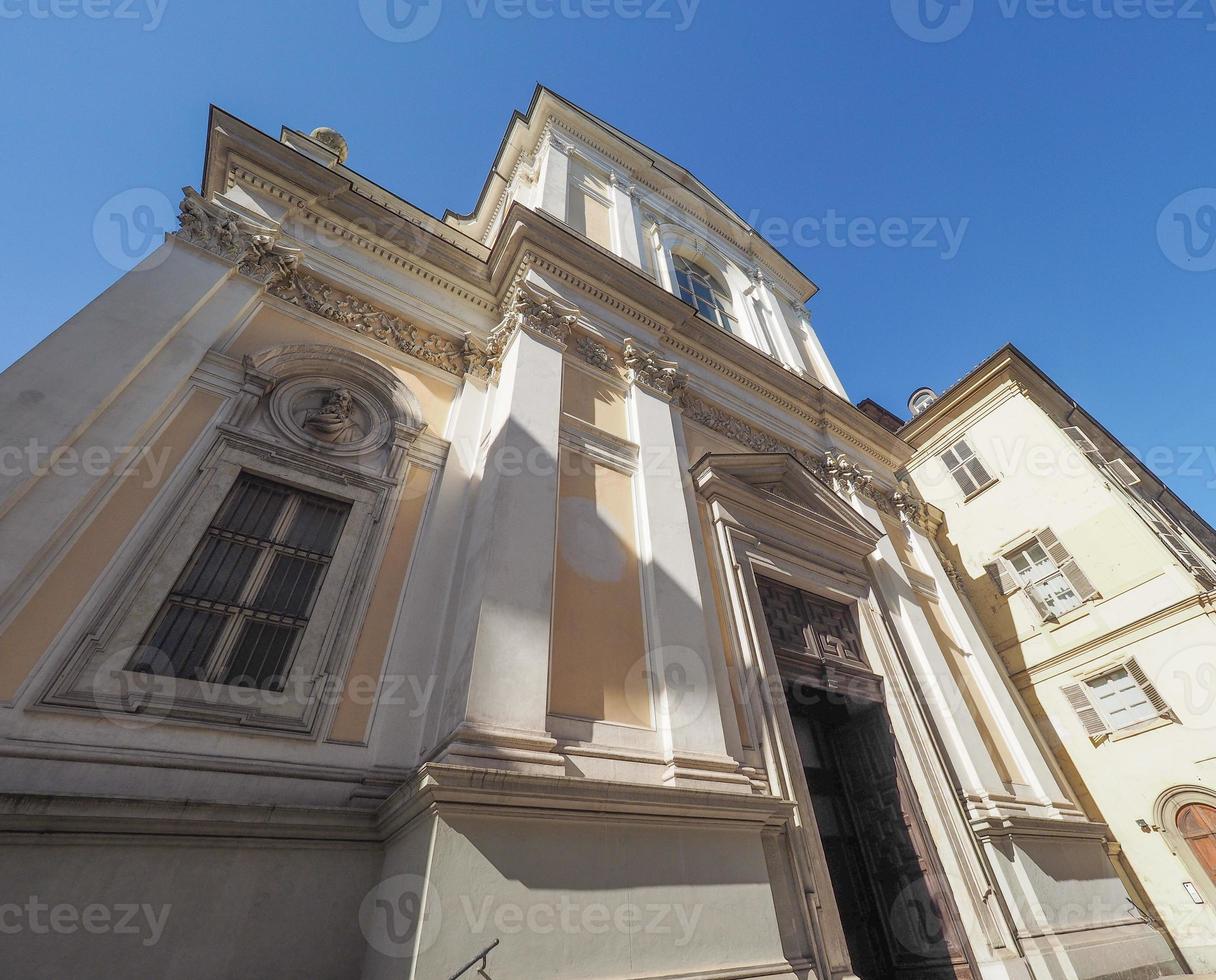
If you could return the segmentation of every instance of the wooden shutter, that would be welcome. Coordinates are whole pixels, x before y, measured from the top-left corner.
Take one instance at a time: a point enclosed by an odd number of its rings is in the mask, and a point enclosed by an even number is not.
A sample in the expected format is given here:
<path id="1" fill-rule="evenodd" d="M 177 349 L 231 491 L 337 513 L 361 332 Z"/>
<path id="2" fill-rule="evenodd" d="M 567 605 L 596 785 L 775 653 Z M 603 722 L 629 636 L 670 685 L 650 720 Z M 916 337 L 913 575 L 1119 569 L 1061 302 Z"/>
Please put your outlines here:
<path id="1" fill-rule="evenodd" d="M 1097 596 L 1098 591 L 1051 529 L 1046 529 L 1038 534 L 1039 541 L 1068 580 L 1082 601 L 1087 601 Z"/>
<path id="2" fill-rule="evenodd" d="M 1008 596 L 1020 588 L 1020 582 L 1006 560 L 1001 557 L 992 563 L 987 565 L 985 569 L 996 584 L 1002 595 Z"/>
<path id="3" fill-rule="evenodd" d="M 1062 691 L 1080 720 L 1087 735 L 1095 743 L 1107 735 L 1108 731 L 1106 724 L 1101 715 L 1091 702 L 1084 685 L 1080 684 L 1073 684 L 1063 687 Z"/>
<path id="4" fill-rule="evenodd" d="M 1163 717 L 1172 717 L 1173 713 L 1165 700 L 1148 678 L 1136 660 L 1132 658 L 1125 662 L 1125 668 L 1130 676 L 1141 689 L 1149 703 L 1157 713 Z"/>

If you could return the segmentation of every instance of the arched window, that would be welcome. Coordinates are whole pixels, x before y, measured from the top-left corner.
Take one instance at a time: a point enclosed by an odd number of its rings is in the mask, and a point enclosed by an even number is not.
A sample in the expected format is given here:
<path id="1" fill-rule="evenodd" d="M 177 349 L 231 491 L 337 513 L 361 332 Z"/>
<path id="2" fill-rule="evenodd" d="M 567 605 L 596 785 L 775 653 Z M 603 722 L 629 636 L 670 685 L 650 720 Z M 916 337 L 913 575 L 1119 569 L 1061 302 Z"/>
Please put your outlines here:
<path id="1" fill-rule="evenodd" d="M 702 315 L 728 332 L 735 332 L 735 319 L 731 312 L 731 302 L 728 290 L 710 273 L 684 256 L 677 254 L 673 258 L 677 288 L 682 300 L 696 308 Z"/>
<path id="2" fill-rule="evenodd" d="M 1177 826 L 1180 834 L 1186 840 L 1197 860 L 1212 880 L 1216 883 L 1216 807 L 1199 803 L 1192 803 L 1180 808 L 1177 817 Z"/>

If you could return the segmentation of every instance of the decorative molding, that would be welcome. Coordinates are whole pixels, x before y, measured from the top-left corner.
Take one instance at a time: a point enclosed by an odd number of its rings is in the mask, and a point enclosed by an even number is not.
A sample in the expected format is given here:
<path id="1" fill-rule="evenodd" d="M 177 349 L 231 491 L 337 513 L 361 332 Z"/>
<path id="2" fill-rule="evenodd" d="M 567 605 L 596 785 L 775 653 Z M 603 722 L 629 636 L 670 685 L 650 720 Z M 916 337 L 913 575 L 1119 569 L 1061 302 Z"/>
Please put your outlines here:
<path id="1" fill-rule="evenodd" d="M 616 364 L 607 348 L 590 337 L 585 335 L 579 335 L 575 342 L 575 350 L 584 361 L 593 367 L 615 376 L 617 372 Z"/>
<path id="2" fill-rule="evenodd" d="M 458 377 L 465 375 L 472 359 L 470 341 L 459 342 L 425 330 L 362 299 L 330 285 L 311 273 L 295 270 L 288 276 L 267 285 L 271 294 L 331 321 L 433 365 Z"/>
<path id="3" fill-rule="evenodd" d="M 901 516 L 906 513 L 932 536 L 935 532 L 928 506 L 921 500 L 913 508 L 911 494 L 902 486 L 891 494 L 874 483 L 872 474 L 860 467 L 840 451 L 829 451 L 821 457 L 797 448 L 691 393 L 685 393 L 681 401 L 684 416 L 758 453 L 783 453 L 792 456 L 804 467 L 842 496 L 858 495 L 867 498 L 884 513 Z"/>
<path id="4" fill-rule="evenodd" d="M 179 206 L 179 224 L 178 237 L 234 264 L 238 272 L 268 286 L 290 277 L 300 264 L 300 249 L 279 242 L 280 230 L 276 227 L 260 224 L 219 205 L 205 200 L 189 187 L 183 189 L 184 197 Z"/>
<path id="5" fill-rule="evenodd" d="M 672 402 L 678 403 L 687 384 L 687 376 L 681 372 L 675 362 L 663 360 L 654 352 L 642 347 L 631 337 L 625 340 L 624 359 L 628 373 L 629 383 L 638 385 Z"/>
<path id="6" fill-rule="evenodd" d="M 526 280 L 530 266 L 526 255 L 502 305 L 503 318 L 488 339 L 486 350 L 472 354 L 471 364 L 475 362 L 474 374 L 496 381 L 500 371 L 503 358 L 513 336 L 521 330 L 544 337 L 561 347 L 565 347 L 574 323 L 578 320 L 579 310 Z"/>

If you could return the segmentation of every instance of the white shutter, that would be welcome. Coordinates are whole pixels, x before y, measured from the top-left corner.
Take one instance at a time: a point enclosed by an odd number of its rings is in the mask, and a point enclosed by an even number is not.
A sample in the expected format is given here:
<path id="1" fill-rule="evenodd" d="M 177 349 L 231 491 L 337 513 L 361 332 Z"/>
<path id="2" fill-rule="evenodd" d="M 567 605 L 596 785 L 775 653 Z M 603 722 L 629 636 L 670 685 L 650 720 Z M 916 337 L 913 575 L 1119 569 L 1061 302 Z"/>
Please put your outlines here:
<path id="1" fill-rule="evenodd" d="M 1132 487 L 1142 482 L 1140 478 L 1128 464 L 1122 459 L 1116 459 L 1109 462 L 1110 469 L 1116 478 L 1126 487 Z"/>
<path id="2" fill-rule="evenodd" d="M 1019 589 L 1020 583 L 1007 561 L 1003 558 L 999 558 L 993 563 L 986 565 L 985 569 L 996 584 L 1002 595 L 1008 596 Z"/>
<path id="3" fill-rule="evenodd" d="M 1155 711 L 1162 717 L 1172 717 L 1173 713 L 1165 700 L 1148 678 L 1136 660 L 1132 658 L 1127 661 L 1124 666 L 1128 673 L 1139 687 Z"/>
<path id="4" fill-rule="evenodd" d="M 1101 715 L 1091 702 L 1084 684 L 1070 684 L 1061 689 L 1080 721 L 1088 737 L 1095 743 L 1108 734 L 1108 729 Z"/>
<path id="5" fill-rule="evenodd" d="M 1082 601 L 1087 601 L 1097 596 L 1098 591 L 1051 529 L 1045 529 L 1038 534 L 1039 541 L 1068 580 Z"/>
<path id="6" fill-rule="evenodd" d="M 1087 455 L 1097 456 L 1101 459 L 1101 453 L 1093 442 L 1080 428 L 1074 426 L 1064 427 L 1063 430 L 1080 450 Z"/>

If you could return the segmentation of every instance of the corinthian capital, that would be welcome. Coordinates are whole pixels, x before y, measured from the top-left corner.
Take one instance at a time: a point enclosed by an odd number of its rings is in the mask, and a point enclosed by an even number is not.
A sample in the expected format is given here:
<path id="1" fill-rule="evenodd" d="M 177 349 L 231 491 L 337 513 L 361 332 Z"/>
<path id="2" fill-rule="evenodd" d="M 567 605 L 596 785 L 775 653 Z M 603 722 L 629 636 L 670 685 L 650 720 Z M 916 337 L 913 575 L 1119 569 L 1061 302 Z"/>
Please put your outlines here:
<path id="1" fill-rule="evenodd" d="M 663 360 L 654 352 L 642 347 L 634 340 L 630 338 L 625 341 L 624 357 L 630 383 L 639 385 L 669 400 L 678 402 L 687 384 L 687 378 L 679 369 L 675 362 Z"/>
<path id="2" fill-rule="evenodd" d="M 265 285 L 272 285 L 291 278 L 299 264 L 300 250 L 282 243 L 278 227 L 257 223 L 214 202 L 207 201 L 190 188 L 184 188 L 184 197 L 179 207 L 179 229 L 176 233 L 178 238 L 198 246 L 234 264 L 239 272 Z"/>

